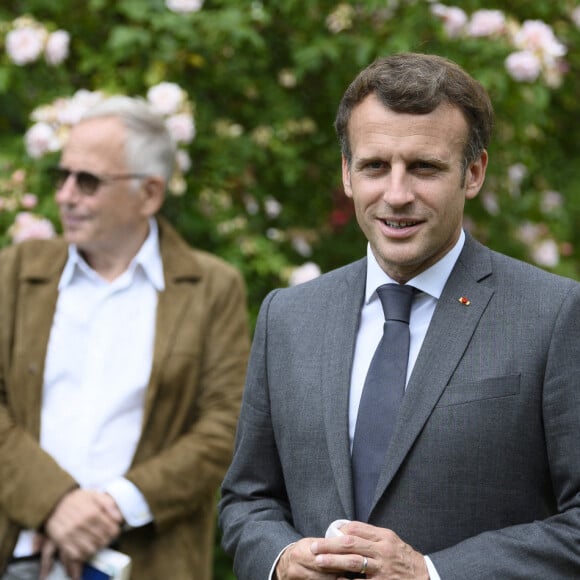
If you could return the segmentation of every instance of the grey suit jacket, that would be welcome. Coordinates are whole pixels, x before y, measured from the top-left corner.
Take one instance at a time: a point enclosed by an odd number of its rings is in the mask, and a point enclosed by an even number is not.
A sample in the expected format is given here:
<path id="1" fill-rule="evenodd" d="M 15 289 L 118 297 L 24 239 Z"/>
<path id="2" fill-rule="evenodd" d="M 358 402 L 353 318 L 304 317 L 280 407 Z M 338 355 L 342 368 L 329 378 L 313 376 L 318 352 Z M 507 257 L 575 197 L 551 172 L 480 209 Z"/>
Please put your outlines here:
<path id="1" fill-rule="evenodd" d="M 371 524 L 392 529 L 417 550 L 430 556 L 443 579 L 580 579 L 580 285 L 491 251 L 469 237 L 441 296 L 411 376 L 369 518 Z M 224 548 L 233 555 L 239 580 L 264 580 L 283 547 L 303 537 L 321 537 L 333 519 L 354 517 L 348 430 L 348 393 L 354 345 L 365 288 L 366 260 L 362 260 L 302 285 L 270 293 L 263 303 L 256 330 L 239 425 L 234 459 L 223 484 L 220 517 Z M 470 300 L 468 307 L 458 299 L 464 296 Z"/>

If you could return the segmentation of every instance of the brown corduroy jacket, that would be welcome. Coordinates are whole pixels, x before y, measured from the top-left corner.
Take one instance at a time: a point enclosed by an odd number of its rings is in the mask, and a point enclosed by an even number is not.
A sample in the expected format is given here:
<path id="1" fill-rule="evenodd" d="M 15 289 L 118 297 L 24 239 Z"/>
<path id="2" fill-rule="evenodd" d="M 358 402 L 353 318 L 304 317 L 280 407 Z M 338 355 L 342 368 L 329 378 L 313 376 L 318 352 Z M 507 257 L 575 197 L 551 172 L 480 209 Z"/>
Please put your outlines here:
<path id="1" fill-rule="evenodd" d="M 216 491 L 230 460 L 249 348 L 249 334 L 244 283 L 238 271 L 220 259 L 189 247 L 163 219 L 158 219 L 166 289 L 159 294 L 152 370 L 146 396 L 142 433 L 130 470 L 124 475 L 144 493 L 154 516 L 154 523 L 121 534 L 118 547 L 133 558 L 133 577 L 140 580 L 179 579 L 211 580 Z M 62 240 L 32 240 L 3 250 L 0 254 L 0 573 L 5 569 L 21 528 L 39 529 L 61 497 L 77 484 L 71 475 L 66 472 L 38 445 L 45 355 L 58 293 L 57 286 L 67 258 L 67 244 Z"/>

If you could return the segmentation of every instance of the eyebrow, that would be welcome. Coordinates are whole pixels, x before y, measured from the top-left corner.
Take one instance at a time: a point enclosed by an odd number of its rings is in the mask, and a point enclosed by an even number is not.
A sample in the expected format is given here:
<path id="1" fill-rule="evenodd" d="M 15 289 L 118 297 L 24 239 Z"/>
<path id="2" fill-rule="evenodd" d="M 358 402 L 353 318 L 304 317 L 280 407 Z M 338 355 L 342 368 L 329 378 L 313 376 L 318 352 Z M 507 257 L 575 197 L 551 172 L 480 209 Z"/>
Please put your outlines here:
<path id="1" fill-rule="evenodd" d="M 408 160 L 404 160 L 405 164 L 408 166 L 418 163 L 426 163 L 442 167 L 449 167 L 451 163 L 450 159 L 445 159 L 439 156 L 429 155 L 418 155 Z M 379 155 L 372 155 L 354 159 L 353 167 L 358 170 L 368 163 L 373 162 L 390 163 L 385 158 Z"/>

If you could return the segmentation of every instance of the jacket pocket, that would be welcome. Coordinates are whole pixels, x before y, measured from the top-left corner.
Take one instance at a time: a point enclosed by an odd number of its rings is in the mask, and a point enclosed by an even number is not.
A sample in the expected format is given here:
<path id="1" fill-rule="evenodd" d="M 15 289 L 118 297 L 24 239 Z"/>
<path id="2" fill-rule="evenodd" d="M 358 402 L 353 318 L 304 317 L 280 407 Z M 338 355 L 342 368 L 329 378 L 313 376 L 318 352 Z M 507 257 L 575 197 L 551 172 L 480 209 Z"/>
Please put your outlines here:
<path id="1" fill-rule="evenodd" d="M 462 404 L 490 399 L 506 397 L 517 395 L 520 391 L 520 374 L 508 375 L 467 382 L 452 382 L 447 385 L 437 405 L 439 407 L 443 407 Z"/>

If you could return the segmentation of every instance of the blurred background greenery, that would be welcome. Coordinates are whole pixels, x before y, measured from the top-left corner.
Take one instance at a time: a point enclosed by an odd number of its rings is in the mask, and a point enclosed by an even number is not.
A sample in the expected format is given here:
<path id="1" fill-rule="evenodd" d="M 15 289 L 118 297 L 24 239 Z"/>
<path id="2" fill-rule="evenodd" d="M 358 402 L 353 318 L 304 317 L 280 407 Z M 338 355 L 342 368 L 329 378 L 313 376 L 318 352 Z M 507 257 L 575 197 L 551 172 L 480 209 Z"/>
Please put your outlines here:
<path id="1" fill-rule="evenodd" d="M 340 153 L 333 129 L 334 112 L 345 88 L 359 70 L 380 55 L 407 50 L 436 53 L 457 61 L 485 85 L 492 97 L 498 115 L 487 181 L 481 194 L 467 205 L 466 229 L 493 248 L 567 276 L 580 279 L 580 139 L 580 5 L 573 0 L 547 2 L 462 0 L 458 5 L 418 0 L 365 0 L 345 2 L 326 0 L 51 0 L 4 0 L 0 8 L 0 246 L 33 235 L 41 236 L 59 228 L 46 168 L 58 160 L 58 143 L 40 143 L 39 118 L 57 133 L 66 123 L 56 106 L 83 91 L 147 96 L 153 87 L 179 87 L 187 98 L 186 109 L 195 124 L 195 135 L 184 136 L 181 146 L 191 163 L 182 165 L 184 182 L 169 195 L 163 211 L 191 244 L 223 256 L 241 270 L 247 281 L 252 318 L 266 292 L 274 287 L 294 283 L 363 256 L 366 245 L 341 186 Z M 230 560 L 217 548 L 215 579 L 232 580 Z"/>

